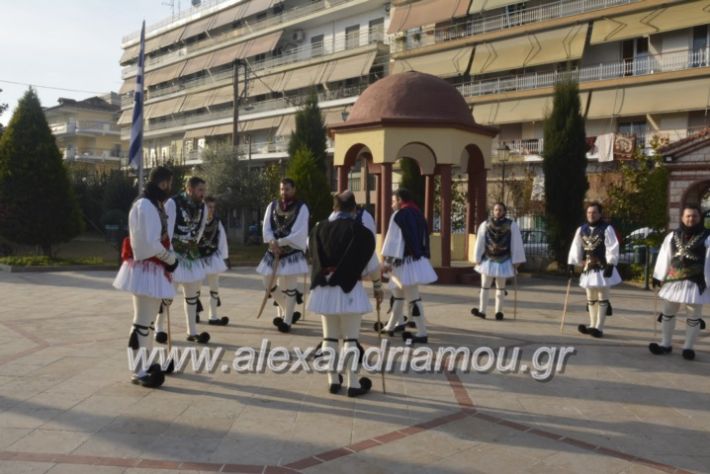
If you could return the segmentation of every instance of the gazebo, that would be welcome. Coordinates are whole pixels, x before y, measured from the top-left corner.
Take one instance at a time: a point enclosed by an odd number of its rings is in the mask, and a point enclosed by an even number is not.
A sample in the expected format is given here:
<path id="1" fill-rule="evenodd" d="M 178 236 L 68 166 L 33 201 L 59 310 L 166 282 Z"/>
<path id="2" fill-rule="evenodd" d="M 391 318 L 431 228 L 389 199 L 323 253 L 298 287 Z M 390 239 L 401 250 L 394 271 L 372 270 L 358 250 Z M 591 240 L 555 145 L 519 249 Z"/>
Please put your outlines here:
<path id="1" fill-rule="evenodd" d="M 433 75 L 411 71 L 385 77 L 368 87 L 354 104 L 346 121 L 330 127 L 329 132 L 335 141 L 334 162 L 338 178 L 338 191 L 348 189 L 348 172 L 357 160 L 365 161 L 367 173 L 376 175 L 376 216 L 379 245 L 387 229 L 391 215 L 392 167 L 401 158 L 410 158 L 416 161 L 425 180 L 424 214 L 431 230 L 434 223 L 435 176 L 440 175 L 440 234 L 432 234 L 432 261 L 442 282 L 454 282 L 455 278 L 451 263 L 452 240 L 451 235 L 452 168 L 456 166 L 468 175 L 468 199 L 465 222 L 466 233 L 464 254 L 470 261 L 477 225 L 486 218 L 486 173 L 491 164 L 491 141 L 499 133 L 497 129 L 476 124 L 464 99 L 454 86 Z"/>

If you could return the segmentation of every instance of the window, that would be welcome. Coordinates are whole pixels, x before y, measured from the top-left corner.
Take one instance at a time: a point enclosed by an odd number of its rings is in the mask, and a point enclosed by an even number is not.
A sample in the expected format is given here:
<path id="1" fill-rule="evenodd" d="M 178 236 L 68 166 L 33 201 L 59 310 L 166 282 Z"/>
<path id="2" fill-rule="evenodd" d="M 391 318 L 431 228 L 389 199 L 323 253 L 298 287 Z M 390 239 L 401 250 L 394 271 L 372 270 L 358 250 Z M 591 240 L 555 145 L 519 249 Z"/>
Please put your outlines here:
<path id="1" fill-rule="evenodd" d="M 323 46 L 324 36 L 325 35 L 322 34 L 311 37 L 311 53 L 313 57 L 319 56 L 323 55 Z"/>
<path id="2" fill-rule="evenodd" d="M 617 128 L 617 133 L 623 135 L 630 136 L 634 135 L 636 138 L 636 147 L 643 149 L 645 146 L 645 142 L 646 122 L 643 120 L 635 120 L 633 121 L 619 122 Z"/>
<path id="3" fill-rule="evenodd" d="M 622 56 L 625 68 L 624 71 L 624 75 L 629 76 L 640 74 L 646 74 L 650 68 L 648 52 L 649 48 L 649 40 L 648 36 L 643 38 L 638 38 L 622 41 Z"/>
<path id="4" fill-rule="evenodd" d="M 369 21 L 368 38 L 368 43 L 374 43 L 372 42 L 382 41 L 384 37 L 384 18 L 379 18 L 374 20 Z"/>
<path id="5" fill-rule="evenodd" d="M 346 41 L 346 49 L 351 49 L 359 47 L 359 33 L 360 25 L 352 25 L 354 26 L 346 27 L 345 31 Z"/>
<path id="6" fill-rule="evenodd" d="M 694 67 L 708 66 L 709 54 L 708 46 L 710 43 L 710 29 L 707 24 L 693 28 L 693 39 L 690 64 Z"/>

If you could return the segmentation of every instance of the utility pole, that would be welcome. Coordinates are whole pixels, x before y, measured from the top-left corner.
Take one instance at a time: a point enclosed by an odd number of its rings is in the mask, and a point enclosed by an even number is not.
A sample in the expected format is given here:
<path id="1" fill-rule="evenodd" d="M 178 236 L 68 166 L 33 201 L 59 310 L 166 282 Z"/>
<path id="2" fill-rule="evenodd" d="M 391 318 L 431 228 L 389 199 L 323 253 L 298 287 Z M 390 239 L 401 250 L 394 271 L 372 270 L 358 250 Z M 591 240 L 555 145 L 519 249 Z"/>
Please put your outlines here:
<path id="1" fill-rule="evenodd" d="M 232 141 L 232 145 L 236 153 L 238 153 L 239 141 L 238 129 L 239 109 L 240 96 L 239 89 L 239 67 L 241 63 L 241 59 L 235 59 L 233 67 L 233 118 Z"/>

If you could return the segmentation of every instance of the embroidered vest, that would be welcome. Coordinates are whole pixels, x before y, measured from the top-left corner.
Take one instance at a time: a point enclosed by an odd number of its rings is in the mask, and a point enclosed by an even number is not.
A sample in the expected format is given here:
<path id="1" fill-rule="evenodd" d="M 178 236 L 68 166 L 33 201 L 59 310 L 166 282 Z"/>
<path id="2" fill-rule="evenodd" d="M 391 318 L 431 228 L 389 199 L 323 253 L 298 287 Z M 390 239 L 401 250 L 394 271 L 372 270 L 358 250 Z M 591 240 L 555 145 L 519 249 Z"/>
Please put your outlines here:
<path id="1" fill-rule="evenodd" d="M 491 218 L 487 222 L 485 237 L 485 256 L 490 260 L 499 263 L 511 258 L 511 230 L 512 220 L 505 218 L 497 221 Z"/>

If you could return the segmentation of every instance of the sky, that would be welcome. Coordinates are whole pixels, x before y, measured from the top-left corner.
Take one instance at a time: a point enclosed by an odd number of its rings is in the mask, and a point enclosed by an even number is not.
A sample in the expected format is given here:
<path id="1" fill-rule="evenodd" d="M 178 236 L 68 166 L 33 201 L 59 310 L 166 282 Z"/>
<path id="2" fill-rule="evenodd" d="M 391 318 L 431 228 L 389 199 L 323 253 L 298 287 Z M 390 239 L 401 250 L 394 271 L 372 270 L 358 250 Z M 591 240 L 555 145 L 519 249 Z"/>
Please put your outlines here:
<path id="1" fill-rule="evenodd" d="M 36 90 L 44 107 L 56 106 L 58 97 L 81 99 L 119 89 L 122 83 L 118 61 L 122 53 L 121 44 L 123 36 L 139 30 L 145 18 L 147 26 L 172 16 L 171 0 L 0 0 L 1 24 L 0 31 L 0 103 L 9 104 L 8 110 L 0 117 L 0 123 L 7 124 L 18 101 L 28 88 L 28 84 L 37 85 Z M 176 14 L 179 6 L 184 10 L 190 8 L 190 0 L 174 0 Z M 77 92 L 55 90 L 38 86 L 46 86 L 87 91 Z M 12 84 L 5 81 L 24 83 L 20 85 Z"/>

